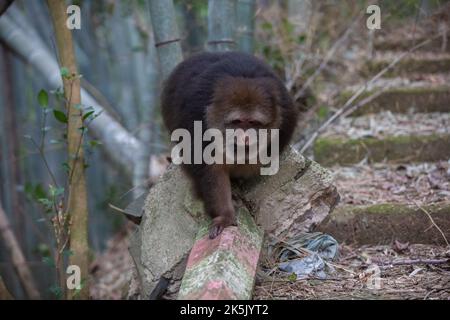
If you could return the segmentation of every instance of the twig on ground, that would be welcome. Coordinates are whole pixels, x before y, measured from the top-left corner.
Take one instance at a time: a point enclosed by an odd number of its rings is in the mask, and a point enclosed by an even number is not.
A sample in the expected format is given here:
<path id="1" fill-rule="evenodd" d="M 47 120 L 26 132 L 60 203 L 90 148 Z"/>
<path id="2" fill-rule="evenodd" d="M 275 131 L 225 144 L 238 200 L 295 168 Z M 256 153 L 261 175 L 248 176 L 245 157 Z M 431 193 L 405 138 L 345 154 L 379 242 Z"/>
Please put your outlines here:
<path id="1" fill-rule="evenodd" d="M 411 265 L 424 264 L 433 265 L 450 263 L 450 258 L 445 258 L 447 259 L 413 259 L 403 260 L 384 262 L 376 262 L 376 260 L 373 261 L 374 263 L 379 264 L 380 267 L 389 267 L 405 265 Z"/>
<path id="2" fill-rule="evenodd" d="M 431 222 L 436 228 L 439 231 L 443 238 L 448 248 L 450 245 L 446 237 L 441 228 L 437 225 L 429 212 L 421 206 L 415 201 L 413 199 L 414 204 L 422 211 L 427 215 Z"/>

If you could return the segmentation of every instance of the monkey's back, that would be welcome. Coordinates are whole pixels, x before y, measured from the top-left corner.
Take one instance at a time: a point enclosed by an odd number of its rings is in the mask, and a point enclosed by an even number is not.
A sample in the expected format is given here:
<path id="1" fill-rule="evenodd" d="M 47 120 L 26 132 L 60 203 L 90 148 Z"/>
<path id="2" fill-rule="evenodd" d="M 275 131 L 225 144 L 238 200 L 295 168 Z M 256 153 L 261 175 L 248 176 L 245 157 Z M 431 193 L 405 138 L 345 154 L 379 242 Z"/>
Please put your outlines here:
<path id="1" fill-rule="evenodd" d="M 161 102 L 163 118 L 166 126 L 170 132 L 178 128 L 191 129 L 195 120 L 200 121 L 204 120 L 205 108 L 210 105 L 213 97 L 214 84 L 220 79 L 226 76 L 243 77 L 248 78 L 269 77 L 279 81 L 278 78 L 265 63 L 251 55 L 239 52 L 232 52 L 218 53 L 207 52 L 194 55 L 181 63 L 177 66 L 166 81 L 162 93 Z M 279 85 L 283 86 L 281 80 Z"/>

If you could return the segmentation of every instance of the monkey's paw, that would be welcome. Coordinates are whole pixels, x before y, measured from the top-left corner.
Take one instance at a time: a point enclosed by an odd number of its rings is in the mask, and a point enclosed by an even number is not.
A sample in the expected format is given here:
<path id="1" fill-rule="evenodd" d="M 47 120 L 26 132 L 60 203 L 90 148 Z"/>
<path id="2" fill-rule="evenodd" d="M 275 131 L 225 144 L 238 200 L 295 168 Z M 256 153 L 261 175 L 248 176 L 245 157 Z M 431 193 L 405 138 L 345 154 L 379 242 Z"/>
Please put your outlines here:
<path id="1" fill-rule="evenodd" d="M 209 239 L 213 239 L 220 235 L 226 227 L 234 225 L 237 225 L 236 221 L 234 217 L 227 218 L 227 217 L 220 216 L 218 217 L 217 217 L 212 220 L 212 224 L 209 231 Z"/>

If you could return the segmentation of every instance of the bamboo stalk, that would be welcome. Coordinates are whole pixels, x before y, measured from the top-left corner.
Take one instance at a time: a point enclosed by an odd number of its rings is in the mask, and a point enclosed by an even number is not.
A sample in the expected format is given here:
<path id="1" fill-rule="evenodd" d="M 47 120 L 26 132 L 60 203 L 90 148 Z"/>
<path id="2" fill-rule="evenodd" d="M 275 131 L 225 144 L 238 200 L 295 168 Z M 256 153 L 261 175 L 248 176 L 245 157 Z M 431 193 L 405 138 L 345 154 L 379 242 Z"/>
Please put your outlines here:
<path id="1" fill-rule="evenodd" d="M 235 15 L 235 1 L 209 0 L 208 3 L 208 50 L 213 51 L 228 51 L 236 49 L 236 43 L 234 37 Z"/>
<path id="2" fill-rule="evenodd" d="M 239 50 L 245 52 L 252 54 L 254 50 L 254 35 L 255 13 L 255 0 L 237 0 L 237 6 L 236 10 L 237 18 L 237 25 L 236 36 Z"/>
<path id="3" fill-rule="evenodd" d="M 162 79 L 166 79 L 177 64 L 183 60 L 183 57 L 180 42 L 180 37 L 175 17 L 174 5 L 172 0 L 162 0 L 158 1 L 148 0 L 148 1 L 155 40 L 155 45 L 157 49 Z"/>

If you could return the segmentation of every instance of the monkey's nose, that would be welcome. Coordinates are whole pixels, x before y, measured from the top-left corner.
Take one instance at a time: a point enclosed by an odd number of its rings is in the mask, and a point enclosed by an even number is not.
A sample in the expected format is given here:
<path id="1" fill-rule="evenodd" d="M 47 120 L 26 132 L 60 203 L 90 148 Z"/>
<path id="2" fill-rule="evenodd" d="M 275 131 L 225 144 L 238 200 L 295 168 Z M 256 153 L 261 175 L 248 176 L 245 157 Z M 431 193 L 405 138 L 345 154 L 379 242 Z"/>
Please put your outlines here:
<path id="1" fill-rule="evenodd" d="M 247 147 L 250 143 L 250 139 L 249 136 L 245 136 L 244 141 L 244 142 Z"/>

